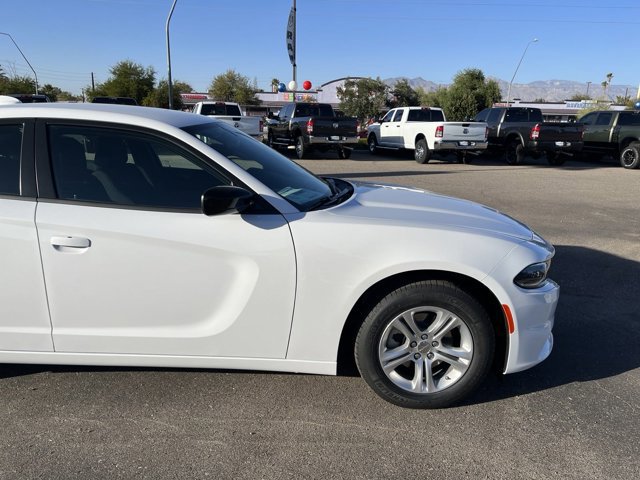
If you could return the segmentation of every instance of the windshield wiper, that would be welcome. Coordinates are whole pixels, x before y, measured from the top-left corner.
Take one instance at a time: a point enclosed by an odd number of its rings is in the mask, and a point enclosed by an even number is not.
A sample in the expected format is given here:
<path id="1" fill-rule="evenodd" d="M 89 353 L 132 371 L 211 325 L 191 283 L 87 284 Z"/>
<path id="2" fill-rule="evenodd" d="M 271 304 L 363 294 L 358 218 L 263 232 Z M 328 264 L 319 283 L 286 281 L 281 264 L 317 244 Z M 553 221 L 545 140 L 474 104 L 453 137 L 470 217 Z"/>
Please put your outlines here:
<path id="1" fill-rule="evenodd" d="M 345 189 L 341 190 L 336 186 L 335 181 L 331 178 L 322 178 L 330 187 L 332 192 L 331 196 L 324 197 L 320 199 L 316 202 L 307 208 L 307 211 L 314 210 L 323 207 L 329 206 L 340 203 L 347 197 L 351 195 L 352 191 L 352 187 L 348 183 Z"/>

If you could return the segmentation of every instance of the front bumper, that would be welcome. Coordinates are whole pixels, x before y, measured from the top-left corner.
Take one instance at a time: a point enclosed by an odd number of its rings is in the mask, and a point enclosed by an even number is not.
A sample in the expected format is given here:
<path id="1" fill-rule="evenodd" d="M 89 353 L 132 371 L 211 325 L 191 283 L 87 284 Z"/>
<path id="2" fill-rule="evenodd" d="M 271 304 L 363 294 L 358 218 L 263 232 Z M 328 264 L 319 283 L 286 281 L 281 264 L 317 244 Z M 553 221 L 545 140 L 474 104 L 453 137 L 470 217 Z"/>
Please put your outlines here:
<path id="1" fill-rule="evenodd" d="M 466 151 L 470 150 L 473 151 L 480 150 L 486 150 L 489 142 L 485 141 L 461 140 L 463 141 L 438 141 L 434 142 L 434 150 L 437 151 L 449 150 L 458 151 Z"/>
<path id="2" fill-rule="evenodd" d="M 512 313 L 515 329 L 509 336 L 508 342 L 507 356 L 504 373 L 512 373 L 528 369 L 545 360 L 549 355 L 553 347 L 553 338 L 552 329 L 554 325 L 555 312 L 559 298 L 560 287 L 549 279 L 545 285 L 537 289 L 527 290 L 514 286 L 510 295 L 511 301 L 509 307 Z"/>

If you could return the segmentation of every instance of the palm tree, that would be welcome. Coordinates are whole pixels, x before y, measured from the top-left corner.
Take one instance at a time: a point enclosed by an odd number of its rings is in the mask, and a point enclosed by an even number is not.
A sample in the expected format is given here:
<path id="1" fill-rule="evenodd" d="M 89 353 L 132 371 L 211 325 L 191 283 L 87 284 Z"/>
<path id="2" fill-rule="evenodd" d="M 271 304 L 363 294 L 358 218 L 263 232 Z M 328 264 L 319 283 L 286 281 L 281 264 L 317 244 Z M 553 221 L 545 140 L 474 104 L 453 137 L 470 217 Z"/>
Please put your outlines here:
<path id="1" fill-rule="evenodd" d="M 278 87 L 280 82 L 279 79 L 275 78 L 273 78 L 271 82 L 272 92 L 274 92 L 274 93 L 278 91 Z"/>

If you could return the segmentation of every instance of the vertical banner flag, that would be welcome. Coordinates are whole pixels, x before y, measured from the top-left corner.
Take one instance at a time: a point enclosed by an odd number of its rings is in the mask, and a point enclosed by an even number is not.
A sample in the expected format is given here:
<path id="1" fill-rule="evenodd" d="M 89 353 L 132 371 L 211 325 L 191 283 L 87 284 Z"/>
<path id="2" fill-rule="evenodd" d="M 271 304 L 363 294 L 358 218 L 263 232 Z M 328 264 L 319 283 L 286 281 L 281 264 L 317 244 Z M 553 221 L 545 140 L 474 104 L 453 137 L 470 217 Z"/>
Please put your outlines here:
<path id="1" fill-rule="evenodd" d="M 289 58 L 292 65 L 295 65 L 295 39 L 294 41 L 295 33 L 295 9 L 291 8 L 290 14 L 288 20 L 286 36 L 286 41 Z"/>

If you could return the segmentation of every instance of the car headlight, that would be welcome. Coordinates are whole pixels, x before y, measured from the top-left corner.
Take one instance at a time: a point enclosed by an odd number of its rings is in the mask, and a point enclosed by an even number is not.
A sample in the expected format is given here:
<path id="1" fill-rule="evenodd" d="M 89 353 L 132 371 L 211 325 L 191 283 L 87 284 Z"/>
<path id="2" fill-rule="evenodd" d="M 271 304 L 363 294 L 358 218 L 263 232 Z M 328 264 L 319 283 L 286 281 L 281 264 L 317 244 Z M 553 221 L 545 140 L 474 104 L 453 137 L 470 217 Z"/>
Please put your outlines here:
<path id="1" fill-rule="evenodd" d="M 522 288 L 528 289 L 532 289 L 540 287 L 546 282 L 548 270 L 549 270 L 551 260 L 546 260 L 548 261 L 533 264 L 526 267 L 514 278 L 514 283 Z"/>

